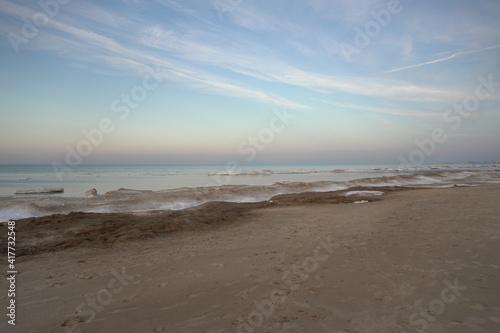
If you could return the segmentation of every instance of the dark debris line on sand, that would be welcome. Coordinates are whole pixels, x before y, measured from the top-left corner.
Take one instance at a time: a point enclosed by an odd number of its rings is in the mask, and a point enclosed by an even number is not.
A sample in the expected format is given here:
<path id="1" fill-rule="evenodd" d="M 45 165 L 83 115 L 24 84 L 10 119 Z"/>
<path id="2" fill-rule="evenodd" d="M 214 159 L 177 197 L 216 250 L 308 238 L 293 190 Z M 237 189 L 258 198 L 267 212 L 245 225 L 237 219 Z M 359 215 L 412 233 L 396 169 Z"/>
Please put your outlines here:
<path id="1" fill-rule="evenodd" d="M 65 215 L 59 214 L 48 216 L 18 220 L 16 224 L 17 246 L 16 253 L 18 257 L 28 256 L 45 252 L 57 251 L 72 248 L 90 248 L 94 247 L 103 248 L 122 245 L 179 231 L 189 231 L 204 230 L 233 222 L 254 210 L 274 206 L 314 204 L 330 204 L 351 203 L 367 197 L 352 196 L 344 197 L 345 190 L 333 192 L 313 192 L 278 195 L 266 202 L 248 203 L 218 202 L 210 202 L 199 206 L 177 211 L 161 211 L 148 214 L 112 213 L 91 213 L 75 212 Z M 403 188 L 387 187 L 360 187 L 348 189 L 349 191 L 364 190 L 377 190 L 387 192 L 403 190 Z M 382 197 L 370 197 L 368 201 L 379 201 Z"/>

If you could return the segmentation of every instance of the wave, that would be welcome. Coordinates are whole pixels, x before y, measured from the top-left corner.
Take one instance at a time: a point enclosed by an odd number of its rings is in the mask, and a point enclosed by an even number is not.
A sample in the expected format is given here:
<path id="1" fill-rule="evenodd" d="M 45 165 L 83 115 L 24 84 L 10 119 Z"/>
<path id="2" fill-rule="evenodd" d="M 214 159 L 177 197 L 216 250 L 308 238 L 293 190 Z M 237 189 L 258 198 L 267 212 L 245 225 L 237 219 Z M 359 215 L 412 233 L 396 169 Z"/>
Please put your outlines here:
<path id="1" fill-rule="evenodd" d="M 271 170 L 267 169 L 264 169 L 260 170 L 250 170 L 246 171 L 244 170 L 238 171 L 234 170 L 228 171 L 223 171 L 215 173 L 208 173 L 209 176 L 232 176 L 253 175 L 269 175 L 274 173 L 276 173 Z"/>
<path id="2" fill-rule="evenodd" d="M 297 174 L 302 175 L 308 174 L 323 173 L 330 173 L 334 172 L 337 173 L 349 171 L 356 172 L 361 172 L 364 170 L 358 169 L 340 169 L 328 170 L 330 169 L 323 170 L 313 169 L 309 169 L 299 168 L 301 169 L 277 170 L 264 169 L 258 170 L 238 170 L 224 171 L 213 173 L 208 173 L 209 176 L 248 176 L 269 175 L 273 174 L 278 175 L 293 175 Z"/>
<path id="3" fill-rule="evenodd" d="M 256 202 L 267 201 L 278 195 L 311 192 L 347 191 L 346 195 L 350 193 L 365 195 L 375 195 L 380 193 L 372 188 L 381 187 L 432 187 L 473 186 L 485 184 L 500 184 L 500 170 L 498 171 L 436 171 L 386 176 L 345 181 L 291 182 L 287 181 L 274 183 L 270 185 L 233 185 L 211 186 L 191 188 L 187 187 L 160 191 L 125 189 L 121 189 L 92 197 L 63 197 L 59 196 L 23 197 L 0 197 L 0 222 L 17 219 L 55 214 L 67 214 L 71 212 L 83 212 L 106 213 L 116 212 L 143 213 L 167 210 L 179 210 L 200 205 L 211 201 L 240 202 Z M 369 187 L 369 192 L 347 192 L 355 187 Z"/>

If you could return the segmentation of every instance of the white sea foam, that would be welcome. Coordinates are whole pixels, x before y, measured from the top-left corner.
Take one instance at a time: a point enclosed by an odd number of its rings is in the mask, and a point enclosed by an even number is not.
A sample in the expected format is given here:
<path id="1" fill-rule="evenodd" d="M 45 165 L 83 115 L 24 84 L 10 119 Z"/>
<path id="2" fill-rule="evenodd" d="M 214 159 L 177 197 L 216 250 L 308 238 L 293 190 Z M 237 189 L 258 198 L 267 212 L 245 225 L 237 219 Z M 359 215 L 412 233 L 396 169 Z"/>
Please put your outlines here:
<path id="1" fill-rule="evenodd" d="M 164 204 L 160 204 L 154 207 L 153 209 L 164 210 L 180 210 L 185 209 L 190 207 L 194 207 L 202 204 L 204 202 L 198 201 L 179 201 L 175 202 L 172 202 Z"/>
<path id="2" fill-rule="evenodd" d="M 294 170 L 290 170 L 289 173 L 292 174 L 301 174 L 316 173 L 319 171 L 315 169 L 296 169 Z"/>
<path id="3" fill-rule="evenodd" d="M 274 172 L 268 169 L 263 169 L 261 170 L 230 170 L 222 171 L 215 173 L 208 173 L 209 176 L 242 176 L 249 175 L 251 176 L 268 175 L 272 174 L 276 172 Z"/>
<path id="4" fill-rule="evenodd" d="M 345 195 L 346 197 L 355 195 L 358 196 L 379 196 L 384 194 L 384 192 L 380 191 L 348 191 L 350 192 L 346 192 Z"/>
<path id="5" fill-rule="evenodd" d="M 360 201 L 355 201 L 354 204 L 358 204 L 367 203 L 370 201 L 364 200 L 358 200 Z"/>
<path id="6" fill-rule="evenodd" d="M 330 185 L 320 186 L 319 185 L 313 190 L 316 192 L 328 192 L 345 190 L 350 188 L 351 186 L 346 185 L 334 184 L 328 184 Z"/>
<path id="7" fill-rule="evenodd" d="M 42 214 L 28 205 L 13 205 L 9 207 L 0 209 L 0 222 L 6 222 L 10 220 L 14 220 L 32 217 L 42 216 Z"/>
<path id="8" fill-rule="evenodd" d="M 34 204 L 35 206 L 40 207 L 46 208 L 57 207 L 65 206 L 65 205 L 64 201 L 51 198 L 43 198 L 45 199 L 37 200 Z"/>

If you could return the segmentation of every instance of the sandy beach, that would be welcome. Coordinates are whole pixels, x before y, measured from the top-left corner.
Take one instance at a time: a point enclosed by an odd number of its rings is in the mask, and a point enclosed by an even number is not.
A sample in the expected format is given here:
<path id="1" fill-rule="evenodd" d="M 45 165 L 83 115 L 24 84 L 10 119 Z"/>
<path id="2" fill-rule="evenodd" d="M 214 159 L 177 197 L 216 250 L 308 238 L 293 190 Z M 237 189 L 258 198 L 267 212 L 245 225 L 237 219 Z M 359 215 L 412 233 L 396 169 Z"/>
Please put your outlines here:
<path id="1" fill-rule="evenodd" d="M 500 0 L 442 0 L 438 1 L 386 0 L 251 0 L 168 0 L 140 1 L 0 0 L 0 153 L 0 333 L 500 333 Z"/>
<path id="2" fill-rule="evenodd" d="M 375 188 L 386 193 L 380 196 L 346 196 L 343 191 L 278 196 L 267 202 L 246 204 L 214 202 L 185 210 L 144 215 L 76 213 L 18 220 L 16 226 L 16 306 L 16 327 L 8 325 L 5 313 L 0 324 L 1 332 L 210 332 L 214 333 L 241 332 L 500 332 L 500 316 L 500 186 L 487 186 L 432 189 Z M 1 282 L 1 307 L 6 311 L 8 282 L 4 277 Z M 1 267 L 6 267 L 6 252 L 2 245 Z M 6 243 L 6 224 L 2 229 L 2 244 Z M 370 202 L 355 205 L 362 199 Z"/>

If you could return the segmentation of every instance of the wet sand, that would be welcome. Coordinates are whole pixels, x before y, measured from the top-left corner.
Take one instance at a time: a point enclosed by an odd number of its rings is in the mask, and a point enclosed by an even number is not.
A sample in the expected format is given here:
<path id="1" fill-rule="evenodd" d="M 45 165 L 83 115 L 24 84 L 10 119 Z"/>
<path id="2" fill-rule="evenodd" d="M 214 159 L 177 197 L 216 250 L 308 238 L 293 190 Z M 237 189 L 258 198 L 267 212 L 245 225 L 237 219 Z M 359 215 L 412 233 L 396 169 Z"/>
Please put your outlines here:
<path id="1" fill-rule="evenodd" d="M 246 204 L 214 202 L 177 212 L 160 212 L 150 215 L 76 213 L 21 220 L 17 222 L 17 313 L 15 330 L 8 324 L 4 313 L 0 326 L 2 332 L 375 332 L 500 332 L 500 326 L 500 188 L 498 184 L 476 187 L 458 187 L 443 189 L 415 189 L 375 188 L 386 193 L 382 196 L 344 196 L 344 192 L 295 194 L 275 197 L 269 202 Z M 0 281 L 2 309 L 7 307 L 7 280 Z M 2 245 L 1 265 L 6 268 L 6 254 Z M 6 225 L 1 228 L 4 245 Z M 353 204 L 360 200 L 371 201 L 363 204 Z"/>

